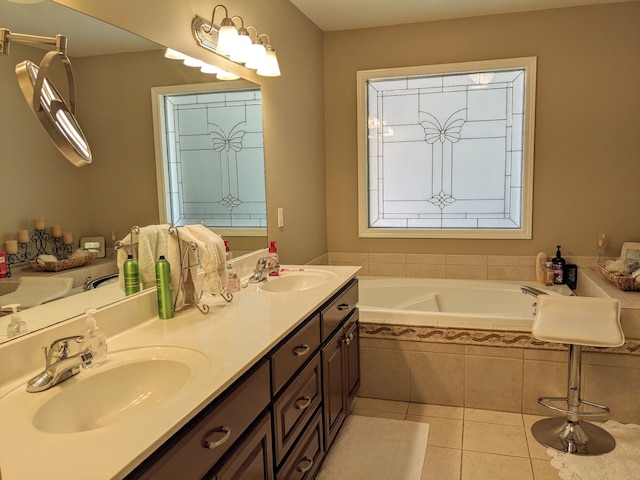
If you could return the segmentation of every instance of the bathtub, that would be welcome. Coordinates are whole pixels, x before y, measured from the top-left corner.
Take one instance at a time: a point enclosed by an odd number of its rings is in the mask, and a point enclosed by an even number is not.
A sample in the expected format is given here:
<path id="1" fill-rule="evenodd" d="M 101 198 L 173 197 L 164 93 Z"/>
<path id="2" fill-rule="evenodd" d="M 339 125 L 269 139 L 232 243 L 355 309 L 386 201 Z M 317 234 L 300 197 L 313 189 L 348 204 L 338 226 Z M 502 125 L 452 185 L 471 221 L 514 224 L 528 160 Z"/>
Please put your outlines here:
<path id="1" fill-rule="evenodd" d="M 361 323 L 371 323 L 468 329 L 499 330 L 530 332 L 533 320 L 535 297 L 521 293 L 520 285 L 528 284 L 553 295 L 560 294 L 541 287 L 532 282 L 510 283 L 476 280 L 458 280 L 446 279 L 359 277 L 359 306 Z"/>

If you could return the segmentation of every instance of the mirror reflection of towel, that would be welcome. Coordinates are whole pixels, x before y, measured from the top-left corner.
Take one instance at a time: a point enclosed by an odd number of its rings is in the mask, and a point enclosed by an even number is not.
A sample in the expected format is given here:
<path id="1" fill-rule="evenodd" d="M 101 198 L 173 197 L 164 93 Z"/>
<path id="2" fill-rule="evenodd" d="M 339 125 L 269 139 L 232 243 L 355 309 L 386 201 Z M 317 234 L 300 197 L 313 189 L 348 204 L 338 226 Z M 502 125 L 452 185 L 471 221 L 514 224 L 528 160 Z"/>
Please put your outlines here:
<path id="1" fill-rule="evenodd" d="M 168 253 L 167 245 L 169 224 L 162 224 L 160 225 L 150 225 L 140 228 L 139 236 L 134 234 L 133 245 L 132 244 L 131 234 L 127 235 L 122 241 L 125 247 L 118 249 L 117 262 L 120 274 L 120 286 L 124 291 L 124 284 L 123 265 L 127 258 L 128 253 L 132 253 L 134 257 L 138 260 L 141 284 L 142 289 L 150 288 L 156 286 L 155 268 L 155 264 L 161 255 L 167 257 Z"/>

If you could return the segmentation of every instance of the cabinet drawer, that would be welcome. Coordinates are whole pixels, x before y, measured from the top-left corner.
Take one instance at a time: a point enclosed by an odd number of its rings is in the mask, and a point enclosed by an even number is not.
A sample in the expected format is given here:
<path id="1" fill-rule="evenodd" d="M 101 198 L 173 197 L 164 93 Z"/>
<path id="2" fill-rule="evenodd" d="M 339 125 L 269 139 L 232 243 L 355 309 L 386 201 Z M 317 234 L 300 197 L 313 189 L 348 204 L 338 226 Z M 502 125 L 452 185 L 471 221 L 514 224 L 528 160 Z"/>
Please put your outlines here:
<path id="1" fill-rule="evenodd" d="M 198 479 L 208 472 L 267 406 L 270 400 L 269 375 L 269 363 L 265 362 L 239 385 L 232 387 L 231 393 L 212 409 L 207 408 L 191 423 L 195 426 L 188 425 L 179 435 L 179 439 L 166 449 L 161 446 L 162 457 L 139 478 L 168 479 Z"/>
<path id="2" fill-rule="evenodd" d="M 321 420 L 321 411 L 318 411 L 313 418 L 306 431 L 289 457 L 276 476 L 277 480 L 301 480 L 314 478 L 324 454 L 323 439 Z"/>
<path id="3" fill-rule="evenodd" d="M 357 307 L 358 299 L 358 282 L 355 278 L 350 285 L 330 304 L 322 310 L 321 314 L 322 318 L 322 342 L 331 336 L 345 318 Z"/>
<path id="4" fill-rule="evenodd" d="M 283 391 L 281 396 L 274 403 L 274 445 L 276 457 L 276 464 L 279 464 L 293 444 L 321 402 L 321 383 L 320 356 L 318 352 L 314 358 L 295 379 L 293 383 Z"/>
<path id="5" fill-rule="evenodd" d="M 217 467 L 215 474 L 206 477 L 207 480 L 232 480 L 241 478 L 243 479 L 272 480 L 274 476 L 273 462 L 271 444 L 271 427 L 270 429 L 271 418 L 267 411 L 261 420 L 238 446 L 227 460 L 219 467 Z"/>
<path id="6" fill-rule="evenodd" d="M 273 395 L 275 395 L 301 366 L 311 357 L 320 345 L 320 322 L 319 315 L 315 315 L 299 330 L 288 340 L 274 352 L 271 358 L 272 381 Z"/>

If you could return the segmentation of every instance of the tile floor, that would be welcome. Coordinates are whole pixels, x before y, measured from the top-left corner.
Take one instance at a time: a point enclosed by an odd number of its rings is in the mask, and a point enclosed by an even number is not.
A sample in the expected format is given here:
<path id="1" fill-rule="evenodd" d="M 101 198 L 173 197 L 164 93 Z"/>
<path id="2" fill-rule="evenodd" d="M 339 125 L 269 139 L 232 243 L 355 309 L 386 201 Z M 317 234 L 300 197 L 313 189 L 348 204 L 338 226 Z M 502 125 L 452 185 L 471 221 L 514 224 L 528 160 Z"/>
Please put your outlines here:
<path id="1" fill-rule="evenodd" d="M 550 465 L 550 458 L 543 447 L 531 436 L 530 425 L 542 417 L 531 415 L 396 401 L 383 400 L 360 397 L 354 403 L 351 413 L 361 415 L 424 422 L 430 424 L 429 441 L 421 480 L 559 480 L 558 471 Z"/>

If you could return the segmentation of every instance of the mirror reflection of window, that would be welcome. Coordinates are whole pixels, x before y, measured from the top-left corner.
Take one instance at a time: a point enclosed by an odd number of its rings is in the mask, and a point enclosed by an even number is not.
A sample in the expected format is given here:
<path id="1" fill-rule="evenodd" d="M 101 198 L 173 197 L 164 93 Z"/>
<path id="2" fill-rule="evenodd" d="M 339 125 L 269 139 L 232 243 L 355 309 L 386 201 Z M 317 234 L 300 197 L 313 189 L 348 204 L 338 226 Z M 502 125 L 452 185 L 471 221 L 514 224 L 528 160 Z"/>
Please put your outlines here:
<path id="1" fill-rule="evenodd" d="M 221 234 L 228 234 L 230 228 L 235 235 L 266 235 L 266 206 L 261 95 L 261 88 L 248 88 L 239 90 L 215 90 L 184 93 L 177 92 L 161 94 L 158 100 L 162 109 L 163 165 L 165 180 L 164 202 L 167 221 L 178 226 L 204 221 L 206 225 Z"/>

